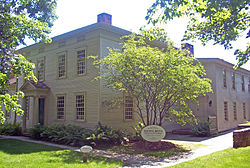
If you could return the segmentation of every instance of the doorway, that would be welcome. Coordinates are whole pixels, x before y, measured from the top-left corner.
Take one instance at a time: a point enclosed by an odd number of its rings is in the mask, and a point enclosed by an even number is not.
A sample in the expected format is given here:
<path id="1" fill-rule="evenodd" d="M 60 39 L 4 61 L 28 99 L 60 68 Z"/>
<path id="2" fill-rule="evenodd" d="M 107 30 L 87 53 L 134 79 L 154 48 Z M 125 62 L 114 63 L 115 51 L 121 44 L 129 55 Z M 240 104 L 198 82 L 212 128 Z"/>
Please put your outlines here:
<path id="1" fill-rule="evenodd" d="M 39 121 L 40 125 L 44 125 L 44 112 L 45 98 L 39 98 Z"/>

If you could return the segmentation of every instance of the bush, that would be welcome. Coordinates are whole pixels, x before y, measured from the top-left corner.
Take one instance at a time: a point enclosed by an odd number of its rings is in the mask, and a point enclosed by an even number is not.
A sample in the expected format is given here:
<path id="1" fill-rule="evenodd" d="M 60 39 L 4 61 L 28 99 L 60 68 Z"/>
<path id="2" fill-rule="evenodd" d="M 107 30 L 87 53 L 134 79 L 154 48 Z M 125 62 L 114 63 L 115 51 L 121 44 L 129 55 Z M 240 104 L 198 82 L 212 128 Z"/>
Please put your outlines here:
<path id="1" fill-rule="evenodd" d="M 117 145 L 122 143 L 126 134 L 123 132 L 119 130 L 115 130 L 110 127 L 106 126 L 104 126 L 99 123 L 97 127 L 94 131 L 88 129 L 82 128 L 78 126 L 70 125 L 56 124 L 58 125 L 47 126 L 35 125 L 33 129 L 32 127 L 28 132 L 31 138 L 47 141 L 52 142 L 59 144 L 61 144 L 73 146 L 77 146 L 90 145 L 90 144 L 95 145 L 97 144 L 101 146 L 104 145 L 108 145 L 115 144 Z"/>
<path id="2" fill-rule="evenodd" d="M 73 146 L 80 146 L 88 144 L 90 144 L 89 140 L 87 140 L 87 136 L 88 138 L 92 133 L 92 131 L 88 129 L 82 128 L 78 126 L 70 125 L 57 124 L 57 125 L 48 126 L 44 126 L 36 125 L 28 131 L 31 138 L 47 141 L 52 142 L 59 144 L 61 144 Z"/>
<path id="3" fill-rule="evenodd" d="M 31 138 L 40 140 L 41 138 L 40 134 L 44 131 L 45 128 L 39 124 L 35 125 L 34 126 L 34 127 L 29 129 L 27 134 L 31 137 Z"/>
<path id="4" fill-rule="evenodd" d="M 208 136 L 212 135 L 210 133 L 210 127 L 211 123 L 208 119 L 207 121 L 198 123 L 193 129 L 192 131 L 195 136 L 200 136 L 205 137 L 203 136 Z"/>
<path id="5" fill-rule="evenodd" d="M 97 127 L 92 134 L 92 135 L 87 138 L 87 139 L 91 141 L 91 145 L 92 144 L 96 146 L 98 144 L 99 146 L 106 145 L 118 145 L 122 144 L 125 139 L 126 136 L 127 138 L 127 134 L 124 132 L 120 130 L 115 130 L 111 128 L 113 127 L 104 126 L 100 124 L 99 122 Z"/>
<path id="6" fill-rule="evenodd" d="M 146 126 L 141 122 L 138 122 L 138 124 L 136 126 L 132 127 L 135 132 L 135 137 L 134 135 L 131 139 L 130 137 L 130 141 L 139 141 L 144 139 L 141 137 L 141 133 L 142 129 Z"/>
<path id="7" fill-rule="evenodd" d="M 21 125 L 20 123 L 12 124 L 7 123 L 5 124 L 0 125 L 0 134 L 5 135 L 13 136 L 17 136 L 22 135 L 22 131 L 20 125 Z"/>
<path id="8" fill-rule="evenodd" d="M 91 135 L 92 131 L 87 129 L 72 125 L 70 125 L 64 126 L 63 124 L 59 124 L 59 125 L 48 126 L 44 128 L 44 130 L 41 134 L 41 139 L 44 140 L 54 142 L 60 144 L 62 144 L 74 146 L 80 146 L 85 144 L 89 144 L 87 137 L 89 137 Z"/>

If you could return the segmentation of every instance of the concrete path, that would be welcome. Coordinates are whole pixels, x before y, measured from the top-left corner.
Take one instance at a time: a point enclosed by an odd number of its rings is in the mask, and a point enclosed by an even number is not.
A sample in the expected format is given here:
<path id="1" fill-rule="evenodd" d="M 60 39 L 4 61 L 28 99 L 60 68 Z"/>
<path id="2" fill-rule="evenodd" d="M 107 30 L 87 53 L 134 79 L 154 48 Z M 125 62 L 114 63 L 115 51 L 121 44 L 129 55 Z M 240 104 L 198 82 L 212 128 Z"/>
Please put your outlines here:
<path id="1" fill-rule="evenodd" d="M 154 168 L 160 168 L 172 166 L 186 161 L 192 160 L 198 157 L 203 156 L 219 151 L 232 147 L 233 147 L 233 131 L 229 131 L 214 137 L 209 138 L 203 137 L 194 137 L 187 135 L 179 135 L 173 136 L 177 138 L 170 137 L 172 138 L 168 139 L 165 140 L 172 141 L 177 141 L 197 143 L 207 145 L 209 146 L 201 148 L 194 150 L 189 153 L 185 154 L 176 160 L 176 158 L 175 157 L 171 158 L 166 158 L 159 162 L 155 161 L 147 161 L 136 164 L 130 166 L 126 166 L 123 168 L 149 168 L 147 167 Z M 179 139 L 177 140 L 174 139 Z"/>
<path id="2" fill-rule="evenodd" d="M 209 145 L 206 147 L 200 148 L 196 150 L 190 151 L 192 152 L 182 154 L 181 156 L 168 158 L 158 158 L 160 159 L 146 157 L 142 156 L 137 156 L 125 154 L 121 154 L 110 152 L 99 150 L 94 150 L 90 153 L 92 154 L 99 155 L 111 158 L 115 158 L 123 160 L 129 163 L 131 165 L 122 167 L 125 168 L 161 168 L 170 166 L 183 162 L 187 161 L 192 160 L 198 157 L 210 154 L 217 151 L 223 150 L 229 148 L 233 146 L 233 135 L 232 131 L 230 131 L 219 135 L 215 137 L 207 138 L 194 137 L 185 135 L 169 135 L 169 138 L 168 138 L 164 140 L 171 141 L 179 141 L 196 143 L 200 144 Z M 17 136 L 0 136 L 0 138 L 13 139 L 42 144 L 61 148 L 74 150 L 79 152 L 79 148 L 66 146 L 64 145 L 60 145 L 42 141 L 33 140 L 27 137 Z"/>

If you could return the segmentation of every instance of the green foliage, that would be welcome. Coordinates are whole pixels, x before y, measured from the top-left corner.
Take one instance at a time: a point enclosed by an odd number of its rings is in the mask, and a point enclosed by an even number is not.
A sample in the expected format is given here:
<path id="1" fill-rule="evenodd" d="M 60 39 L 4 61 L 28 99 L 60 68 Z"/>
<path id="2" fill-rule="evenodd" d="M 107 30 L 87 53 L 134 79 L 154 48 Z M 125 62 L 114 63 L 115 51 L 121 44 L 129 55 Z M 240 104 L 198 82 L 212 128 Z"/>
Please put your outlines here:
<path id="1" fill-rule="evenodd" d="M 204 122 L 199 122 L 192 130 L 193 134 L 196 136 L 202 136 L 200 137 L 206 136 L 210 136 L 210 126 L 212 123 L 212 122 L 208 120 Z"/>
<path id="2" fill-rule="evenodd" d="M 45 42 L 49 42 L 48 33 L 50 33 L 53 22 L 56 18 L 55 12 L 56 4 L 56 0 L 37 0 L 33 1 L 29 0 L 0 0 L 0 67 L 0 122 L 4 123 L 5 120 L 4 111 L 8 112 L 12 111 L 22 116 L 23 111 L 17 101 L 23 96 L 22 92 L 13 93 L 11 96 L 9 93 L 9 87 L 10 85 L 9 80 L 12 78 L 17 78 L 22 74 L 24 78 L 36 81 L 36 79 L 33 73 L 34 65 L 25 59 L 26 58 L 16 51 L 16 48 L 21 44 L 25 44 L 25 39 L 29 38 L 35 40 L 35 41 L 42 40 Z"/>
<path id="3" fill-rule="evenodd" d="M 91 144 L 100 146 L 107 145 L 119 145 L 124 141 L 124 137 L 128 136 L 124 133 L 124 132 L 120 130 L 115 130 L 111 128 L 113 127 L 105 126 L 101 125 L 101 123 L 98 123 L 98 125 L 96 129 L 94 131 L 87 139 L 91 141 Z"/>
<path id="4" fill-rule="evenodd" d="M 176 17 L 181 17 L 186 16 L 189 18 L 189 22 L 183 40 L 187 40 L 196 38 L 200 40 L 204 45 L 210 40 L 214 41 L 214 44 L 218 44 L 222 45 L 227 49 L 232 48 L 231 42 L 237 40 L 241 36 L 242 32 L 246 33 L 246 38 L 248 38 L 250 33 L 249 26 L 250 25 L 249 8 L 250 5 L 249 0 L 233 0 L 231 1 L 225 0 L 163 0 L 157 0 L 148 10 L 146 19 L 150 22 L 154 24 L 158 22 L 166 22 Z M 238 61 L 238 66 L 240 66 L 249 60 L 249 43 L 247 48 L 243 55 L 236 51 L 235 54 Z"/>
<path id="5" fill-rule="evenodd" d="M 59 144 L 69 145 L 74 146 L 82 146 L 88 144 L 97 145 L 97 144 L 101 146 L 104 145 L 112 145 L 117 144 L 115 145 L 121 144 L 123 140 L 126 135 L 125 133 L 119 130 L 115 130 L 110 127 L 106 126 L 104 126 L 99 123 L 97 127 L 94 131 L 77 126 L 71 125 L 66 125 L 60 124 L 49 126 L 47 126 L 35 125 L 34 128 L 29 129 L 28 134 L 31 138 L 52 142 Z"/>
<path id="6" fill-rule="evenodd" d="M 146 126 L 141 122 L 137 122 L 139 123 L 137 125 L 133 127 L 133 129 L 135 132 L 135 137 L 134 135 L 135 140 L 141 140 L 144 138 L 141 137 L 141 133 L 142 129 Z"/>
<path id="7" fill-rule="evenodd" d="M 20 125 L 20 123 L 11 124 L 7 123 L 5 124 L 0 124 L 0 135 L 16 136 L 22 135 L 22 131 Z"/>
<path id="8" fill-rule="evenodd" d="M 41 134 L 44 130 L 45 128 L 39 124 L 35 125 L 34 126 L 34 127 L 29 129 L 27 133 L 27 136 L 28 134 L 31 138 L 39 140 L 40 138 L 41 140 Z"/>
<path id="9" fill-rule="evenodd" d="M 56 124 L 58 125 L 47 126 L 35 125 L 34 128 L 29 129 L 28 133 L 32 138 L 42 140 L 48 141 L 60 144 L 75 146 L 80 146 L 85 144 L 89 144 L 87 137 L 89 137 L 91 135 L 92 131 L 87 129 L 72 125 L 66 125 L 66 126 L 62 124 Z"/>
<path id="10" fill-rule="evenodd" d="M 101 60 L 94 61 L 95 63 L 101 66 L 102 71 L 100 76 L 106 82 L 106 86 L 134 97 L 136 107 L 139 115 L 144 125 L 161 125 L 164 117 L 170 120 L 173 119 L 183 124 L 190 121 L 193 121 L 194 117 L 190 108 L 189 107 L 189 102 L 195 102 L 197 97 L 212 91 L 211 89 L 210 80 L 204 77 L 205 71 L 202 65 L 193 57 L 188 57 L 190 51 L 178 49 L 171 43 L 165 44 L 155 40 L 159 39 L 156 32 L 155 35 L 149 31 L 145 36 L 138 36 L 134 34 L 123 37 L 124 42 L 122 48 L 123 53 L 116 49 L 109 49 L 109 55 Z M 161 48 L 155 47 L 153 46 L 161 46 Z M 148 38 L 150 33 L 151 40 Z"/>

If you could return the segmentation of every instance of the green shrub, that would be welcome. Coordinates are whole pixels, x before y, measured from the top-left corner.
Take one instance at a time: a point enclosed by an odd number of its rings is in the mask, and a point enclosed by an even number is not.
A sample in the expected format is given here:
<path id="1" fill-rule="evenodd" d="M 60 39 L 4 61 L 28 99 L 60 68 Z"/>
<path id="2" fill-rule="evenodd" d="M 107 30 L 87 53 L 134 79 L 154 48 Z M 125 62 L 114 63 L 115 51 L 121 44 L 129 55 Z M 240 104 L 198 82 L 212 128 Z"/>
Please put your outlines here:
<path id="1" fill-rule="evenodd" d="M 55 125 L 49 126 L 45 126 L 35 125 L 33 129 L 32 127 L 29 131 L 29 134 L 31 138 L 47 141 L 52 142 L 59 144 L 69 145 L 74 146 L 80 146 L 88 144 L 90 144 L 89 140 L 87 140 L 87 136 L 88 137 L 94 132 L 88 129 L 82 128 L 78 126 L 70 125 L 57 124 Z"/>
<path id="2" fill-rule="evenodd" d="M 20 123 L 12 124 L 7 123 L 5 124 L 1 124 L 0 127 L 0 134 L 5 135 L 13 136 L 17 136 L 22 135 L 22 131 L 20 125 L 21 125 Z"/>
<path id="3" fill-rule="evenodd" d="M 130 140 L 135 140 L 136 141 L 144 139 L 141 137 L 141 133 L 142 129 L 146 126 L 141 122 L 138 122 L 138 124 L 136 126 L 132 127 L 135 132 L 135 137 L 134 135 L 131 139 L 130 137 Z"/>
<path id="4" fill-rule="evenodd" d="M 68 125 L 64 126 L 63 124 L 57 124 L 59 125 L 54 125 L 45 127 L 43 132 L 41 134 L 41 139 L 44 140 L 54 142 L 60 144 L 62 144 L 74 146 L 80 146 L 85 144 L 89 144 L 87 137 L 89 137 L 91 135 L 92 131 L 84 128 L 78 127 L 80 126 Z"/>
<path id="5" fill-rule="evenodd" d="M 208 119 L 207 121 L 198 123 L 192 130 L 193 134 L 196 136 L 208 136 L 212 135 L 210 133 L 210 127 L 211 123 Z"/>
<path id="6" fill-rule="evenodd" d="M 40 135 L 44 130 L 45 128 L 39 124 L 35 125 L 34 126 L 34 127 L 29 129 L 27 133 L 31 138 L 35 139 L 39 139 L 40 141 L 41 137 Z"/>
<path id="7" fill-rule="evenodd" d="M 116 130 L 112 129 L 112 127 L 100 125 L 102 124 L 100 123 L 99 122 L 97 127 L 91 135 L 86 139 L 90 140 L 91 144 L 95 145 L 96 147 L 97 143 L 99 146 L 105 145 L 120 145 L 124 141 L 126 136 L 127 136 L 126 133 L 120 130 Z"/>
<path id="8" fill-rule="evenodd" d="M 71 125 L 66 125 L 60 124 L 49 126 L 44 126 L 36 125 L 28 131 L 31 138 L 47 141 L 52 142 L 59 144 L 69 145 L 72 146 L 95 145 L 97 144 L 101 146 L 104 145 L 117 144 L 117 145 L 122 143 L 126 134 L 123 132 L 119 130 L 115 130 L 110 127 L 106 126 L 104 126 L 99 123 L 97 127 L 94 131 L 77 126 Z"/>

